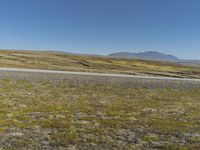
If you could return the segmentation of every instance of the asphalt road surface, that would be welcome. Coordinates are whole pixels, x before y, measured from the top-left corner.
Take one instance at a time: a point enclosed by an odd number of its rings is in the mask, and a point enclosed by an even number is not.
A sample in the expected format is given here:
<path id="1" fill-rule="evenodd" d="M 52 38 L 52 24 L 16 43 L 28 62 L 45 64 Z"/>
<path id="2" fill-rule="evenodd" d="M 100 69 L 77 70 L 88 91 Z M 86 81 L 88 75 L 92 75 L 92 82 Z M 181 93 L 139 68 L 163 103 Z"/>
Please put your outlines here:
<path id="1" fill-rule="evenodd" d="M 0 72 L 22 72 L 37 73 L 41 73 L 58 74 L 62 74 L 75 75 L 92 76 L 99 76 L 114 77 L 131 78 L 149 79 L 160 80 L 168 80 L 185 81 L 193 81 L 200 82 L 200 79 L 195 79 L 181 78 L 165 77 L 146 76 L 131 75 L 121 74 L 115 74 L 99 73 L 82 72 L 63 71 L 49 70 L 34 69 L 30 69 L 14 68 L 0 68 Z"/>

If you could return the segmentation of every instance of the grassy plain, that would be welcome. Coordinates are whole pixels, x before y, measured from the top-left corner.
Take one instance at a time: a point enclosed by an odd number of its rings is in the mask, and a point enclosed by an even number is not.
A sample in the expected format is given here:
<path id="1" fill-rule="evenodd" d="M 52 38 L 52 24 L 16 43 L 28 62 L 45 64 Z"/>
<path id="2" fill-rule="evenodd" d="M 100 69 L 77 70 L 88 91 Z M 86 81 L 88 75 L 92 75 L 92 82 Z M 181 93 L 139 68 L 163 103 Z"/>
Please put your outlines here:
<path id="1" fill-rule="evenodd" d="M 55 52 L 46 52 L 24 51 L 0 50 L 0 67 L 30 68 L 45 69 L 56 70 L 74 71 L 93 72 L 117 73 L 126 74 L 146 75 L 159 76 L 167 76 L 185 78 L 200 78 L 200 67 L 185 66 L 179 64 L 166 62 L 150 61 L 130 59 L 113 58 L 93 56 L 79 55 L 75 55 L 63 53 Z"/>
<path id="2" fill-rule="evenodd" d="M 181 81 L 168 81 L 143 79 L 117 78 L 86 76 L 49 74 L 15 73 L 1 72 L 0 77 L 0 147 L 4 149 L 106 149 L 194 149 L 198 149 L 200 145 L 200 83 L 196 82 Z"/>

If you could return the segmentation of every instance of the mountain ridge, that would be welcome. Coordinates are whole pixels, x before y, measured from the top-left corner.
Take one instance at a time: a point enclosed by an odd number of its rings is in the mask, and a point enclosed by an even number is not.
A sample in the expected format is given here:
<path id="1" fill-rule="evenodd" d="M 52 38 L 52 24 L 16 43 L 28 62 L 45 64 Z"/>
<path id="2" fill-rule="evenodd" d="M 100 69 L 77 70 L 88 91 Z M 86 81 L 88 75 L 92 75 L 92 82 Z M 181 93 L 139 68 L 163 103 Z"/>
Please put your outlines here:
<path id="1" fill-rule="evenodd" d="M 151 60 L 166 61 L 177 61 L 181 60 L 177 57 L 173 55 L 169 54 L 162 53 L 157 51 L 147 51 L 145 52 L 141 52 L 137 53 L 131 52 L 122 52 L 112 53 L 107 56 L 112 57 L 130 58 L 141 59 L 147 60 Z"/>

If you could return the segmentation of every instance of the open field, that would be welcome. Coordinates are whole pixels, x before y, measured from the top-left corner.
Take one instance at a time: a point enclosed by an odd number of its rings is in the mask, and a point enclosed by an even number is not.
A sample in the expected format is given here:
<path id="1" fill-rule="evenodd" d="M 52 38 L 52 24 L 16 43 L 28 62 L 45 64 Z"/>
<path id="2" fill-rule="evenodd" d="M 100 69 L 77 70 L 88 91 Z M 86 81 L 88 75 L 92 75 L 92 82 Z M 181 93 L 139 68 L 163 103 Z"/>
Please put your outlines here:
<path id="1" fill-rule="evenodd" d="M 198 149 L 200 145 L 200 115 L 199 111 L 200 103 L 200 82 L 182 81 L 139 79 L 132 78 L 106 77 L 54 74 L 38 73 L 22 73 L 0 72 L 0 147 L 4 149 Z"/>
<path id="2" fill-rule="evenodd" d="M 58 70 L 71 71 L 92 72 L 115 73 L 125 74 L 140 75 L 163 76 L 171 77 L 188 78 L 200 78 L 200 66 L 195 67 L 182 65 L 173 63 L 153 61 L 149 61 L 129 59 L 112 58 L 104 57 L 99 57 L 80 55 L 75 55 L 63 53 L 55 52 L 44 52 L 22 51 L 16 51 L 0 50 L 0 67 L 22 68 L 43 69 Z"/>

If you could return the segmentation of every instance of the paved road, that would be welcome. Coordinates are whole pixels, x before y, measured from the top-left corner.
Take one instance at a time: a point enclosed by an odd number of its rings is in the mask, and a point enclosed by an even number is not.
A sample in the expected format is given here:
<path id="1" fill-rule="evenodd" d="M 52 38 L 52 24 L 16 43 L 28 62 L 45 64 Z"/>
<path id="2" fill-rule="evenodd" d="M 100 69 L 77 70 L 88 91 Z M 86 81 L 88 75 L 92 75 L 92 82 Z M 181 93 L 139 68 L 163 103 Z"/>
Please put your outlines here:
<path id="1" fill-rule="evenodd" d="M 186 81 L 191 81 L 200 82 L 200 79 L 192 79 L 180 78 L 164 77 L 147 76 L 130 75 L 122 74 L 115 74 L 99 73 L 82 72 L 63 71 L 48 70 L 34 69 L 30 69 L 14 68 L 0 68 L 0 72 L 26 72 L 39 73 L 43 73 L 60 74 L 77 75 L 95 76 L 99 76 L 114 77 L 131 78 L 141 78 L 146 79 L 163 80 L 169 80 Z"/>

